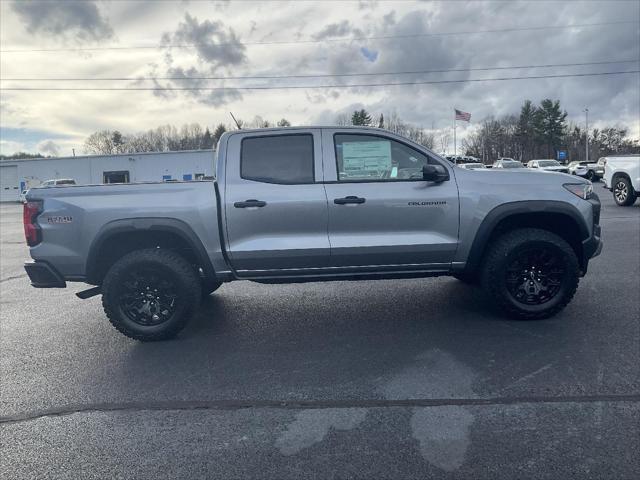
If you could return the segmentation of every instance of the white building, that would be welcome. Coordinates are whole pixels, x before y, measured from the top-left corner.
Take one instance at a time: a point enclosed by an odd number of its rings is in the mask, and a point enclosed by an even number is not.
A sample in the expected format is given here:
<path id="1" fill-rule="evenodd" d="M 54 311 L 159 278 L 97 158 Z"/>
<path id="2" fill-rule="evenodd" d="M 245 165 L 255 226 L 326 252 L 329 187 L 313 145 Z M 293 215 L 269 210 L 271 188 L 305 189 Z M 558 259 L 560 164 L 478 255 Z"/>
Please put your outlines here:
<path id="1" fill-rule="evenodd" d="M 37 186 L 47 180 L 64 178 L 75 180 L 77 184 L 89 184 L 181 180 L 195 180 L 214 174 L 214 150 L 196 150 L 194 151 L 158 152 L 109 155 L 94 155 L 86 156 L 6 160 L 0 161 L 0 201 L 18 201 L 21 191 Z"/>

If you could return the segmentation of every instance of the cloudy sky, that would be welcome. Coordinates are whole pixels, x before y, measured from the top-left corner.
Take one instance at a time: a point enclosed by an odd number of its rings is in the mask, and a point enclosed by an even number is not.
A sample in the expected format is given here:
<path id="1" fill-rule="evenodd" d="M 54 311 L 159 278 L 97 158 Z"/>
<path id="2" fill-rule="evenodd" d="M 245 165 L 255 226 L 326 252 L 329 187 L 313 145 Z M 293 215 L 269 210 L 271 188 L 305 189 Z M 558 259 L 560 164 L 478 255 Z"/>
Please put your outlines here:
<path id="1" fill-rule="evenodd" d="M 363 107 L 375 115 L 397 113 L 402 119 L 432 129 L 450 128 L 453 106 L 472 113 L 472 123 L 459 129 L 462 137 L 483 117 L 517 112 L 524 99 L 558 98 L 573 122 L 584 122 L 583 109 L 587 106 L 594 126 L 615 124 L 628 127 L 632 136 L 640 136 L 640 74 L 632 74 L 476 82 L 432 83 L 344 88 L 348 84 L 379 84 L 632 71 L 640 70 L 640 1 L 489 2 L 360 1 L 105 1 L 4 1 L 0 2 L 1 152 L 7 154 L 22 150 L 63 156 L 81 150 L 86 135 L 103 128 L 133 133 L 166 124 L 198 123 L 211 126 L 219 122 L 230 123 L 229 111 L 248 122 L 258 115 L 269 120 L 287 118 L 294 124 L 332 124 L 339 114 Z M 321 88 L 247 90 L 242 87 L 314 86 Z M 600 64 L 528 68 L 503 68 L 598 62 L 627 62 Z M 25 91 L 11 88 L 69 89 Z M 275 77 L 285 78 L 223 78 L 219 77 Z M 185 87 L 199 90 L 166 90 Z"/>

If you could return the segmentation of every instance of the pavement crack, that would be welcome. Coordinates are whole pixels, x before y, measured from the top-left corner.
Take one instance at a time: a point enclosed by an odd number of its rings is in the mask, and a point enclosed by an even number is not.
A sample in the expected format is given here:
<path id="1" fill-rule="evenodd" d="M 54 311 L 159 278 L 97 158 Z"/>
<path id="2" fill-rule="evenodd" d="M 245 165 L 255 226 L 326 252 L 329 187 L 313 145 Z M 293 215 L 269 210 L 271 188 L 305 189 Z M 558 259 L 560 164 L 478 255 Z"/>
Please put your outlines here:
<path id="1" fill-rule="evenodd" d="M 184 401 L 120 402 L 69 405 L 36 411 L 20 413 L 0 417 L 0 424 L 12 424 L 36 420 L 43 418 L 64 416 L 80 413 L 155 411 L 233 410 L 266 408 L 271 409 L 289 409 L 293 410 L 354 408 L 427 407 L 458 406 L 489 406 L 522 404 L 599 403 L 640 402 L 640 393 L 635 394 L 618 394 L 563 396 L 522 396 L 479 398 L 445 398 L 390 400 L 377 399 L 367 400 L 297 400 L 293 401 L 265 400 L 218 400 Z"/>
<path id="2" fill-rule="evenodd" d="M 4 283 L 4 282 L 13 280 L 27 277 L 27 275 L 26 274 L 22 274 L 20 275 L 10 276 L 6 278 L 2 279 L 0 279 L 0 283 Z"/>

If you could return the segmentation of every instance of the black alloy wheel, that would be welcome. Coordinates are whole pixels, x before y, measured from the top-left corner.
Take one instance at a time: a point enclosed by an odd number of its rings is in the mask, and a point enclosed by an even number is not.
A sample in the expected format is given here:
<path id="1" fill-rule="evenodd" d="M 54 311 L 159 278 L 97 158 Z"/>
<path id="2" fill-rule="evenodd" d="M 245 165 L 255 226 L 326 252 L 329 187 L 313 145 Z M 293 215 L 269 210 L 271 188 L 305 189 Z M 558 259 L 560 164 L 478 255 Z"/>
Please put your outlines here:
<path id="1" fill-rule="evenodd" d="M 507 289 L 515 301 L 526 305 L 541 305 L 553 299 L 561 290 L 566 272 L 563 260 L 557 251 L 549 247 L 539 246 L 522 252 L 518 257 L 511 261 L 506 270 L 506 281 Z"/>
<path id="2" fill-rule="evenodd" d="M 143 326 L 150 326 L 159 325 L 169 320 L 176 311 L 180 301 L 179 292 L 173 279 L 165 271 L 149 269 L 133 270 L 129 271 L 121 286 L 119 294 L 119 308 L 131 321 Z"/>
<path id="3" fill-rule="evenodd" d="M 113 264 L 106 274 L 102 284 L 102 301 L 105 312 L 111 323 L 118 331 L 131 338 L 142 341 L 153 341 L 169 339 L 177 335 L 186 325 L 197 309 L 201 298 L 202 283 L 197 268 L 176 252 L 160 248 L 151 248 L 131 252 L 124 256 Z"/>

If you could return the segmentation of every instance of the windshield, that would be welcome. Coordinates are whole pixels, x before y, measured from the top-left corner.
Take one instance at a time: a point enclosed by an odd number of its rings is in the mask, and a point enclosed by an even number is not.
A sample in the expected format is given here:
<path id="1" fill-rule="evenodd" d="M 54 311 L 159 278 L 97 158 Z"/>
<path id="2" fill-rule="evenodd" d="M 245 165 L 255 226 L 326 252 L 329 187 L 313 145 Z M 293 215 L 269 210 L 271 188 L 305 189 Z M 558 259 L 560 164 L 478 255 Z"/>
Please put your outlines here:
<path id="1" fill-rule="evenodd" d="M 538 165 L 541 167 L 547 167 L 560 166 L 559 162 L 558 162 L 554 160 L 542 160 L 538 162 Z"/>

